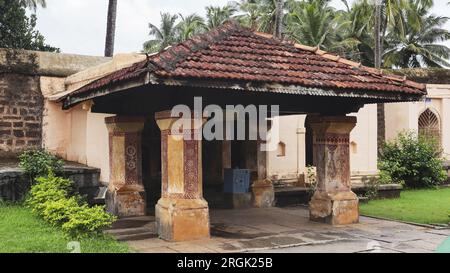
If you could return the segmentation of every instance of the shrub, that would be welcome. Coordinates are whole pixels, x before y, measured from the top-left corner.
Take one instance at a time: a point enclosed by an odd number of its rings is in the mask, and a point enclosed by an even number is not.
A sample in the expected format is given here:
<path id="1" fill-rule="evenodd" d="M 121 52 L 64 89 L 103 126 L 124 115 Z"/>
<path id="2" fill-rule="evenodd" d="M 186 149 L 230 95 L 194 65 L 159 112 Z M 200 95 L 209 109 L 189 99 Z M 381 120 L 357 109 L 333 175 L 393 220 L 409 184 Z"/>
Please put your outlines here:
<path id="1" fill-rule="evenodd" d="M 103 229 L 111 225 L 116 219 L 116 217 L 104 211 L 104 207 L 98 206 L 90 207 L 85 204 L 78 207 L 72 211 L 67 222 L 62 225 L 62 230 L 73 237 L 82 237 L 91 234 L 98 234 Z"/>
<path id="2" fill-rule="evenodd" d="M 440 184 L 447 179 L 447 175 L 443 167 L 444 160 L 440 156 L 440 150 L 434 141 L 410 132 L 402 132 L 395 140 L 388 142 L 383 145 L 379 160 L 380 178 L 383 183 L 399 183 L 407 187 L 412 188 L 434 187 Z"/>
<path id="3" fill-rule="evenodd" d="M 45 202 L 43 207 L 42 214 L 43 219 L 49 223 L 54 226 L 62 226 L 65 222 L 69 221 L 71 215 L 78 209 L 79 205 L 78 201 L 76 197 L 72 197 L 70 198 L 63 198 L 55 201 L 55 200 Z"/>
<path id="4" fill-rule="evenodd" d="M 35 178 L 42 176 L 46 176 L 49 170 L 57 174 L 61 173 L 63 169 L 63 161 L 59 159 L 55 156 L 43 150 L 28 150 L 19 155 L 19 166 L 24 169 L 24 170 L 31 178 L 33 183 Z"/>
<path id="5" fill-rule="evenodd" d="M 116 218 L 105 211 L 105 206 L 101 206 L 89 207 L 84 199 L 80 195 L 76 194 L 71 197 L 69 197 L 73 187 L 73 182 L 67 179 L 55 176 L 53 172 L 50 170 L 47 177 L 38 177 L 35 184 L 31 187 L 29 195 L 26 202 L 33 210 L 36 213 L 52 225 L 61 227 L 64 232 L 73 237 L 80 237 L 99 232 L 103 229 L 111 225 Z"/>
<path id="6" fill-rule="evenodd" d="M 31 188 L 26 203 L 32 207 L 33 211 L 41 216 L 46 206 L 46 203 L 50 201 L 58 201 L 62 199 L 66 198 L 73 185 L 73 184 L 70 180 L 55 176 L 53 172 L 50 170 L 47 177 L 37 177 L 36 182 Z"/>

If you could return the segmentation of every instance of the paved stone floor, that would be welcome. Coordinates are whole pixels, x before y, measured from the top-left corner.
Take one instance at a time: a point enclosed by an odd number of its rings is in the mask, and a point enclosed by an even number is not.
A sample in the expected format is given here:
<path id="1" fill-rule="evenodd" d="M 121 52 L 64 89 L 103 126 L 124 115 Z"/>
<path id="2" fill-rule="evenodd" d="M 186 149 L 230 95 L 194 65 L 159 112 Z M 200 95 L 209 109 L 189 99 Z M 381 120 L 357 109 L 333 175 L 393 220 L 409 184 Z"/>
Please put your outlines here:
<path id="1" fill-rule="evenodd" d="M 381 220 L 365 217 L 361 217 L 359 224 L 344 226 L 331 226 L 324 224 L 309 222 L 308 217 L 308 210 L 304 207 L 290 207 L 288 208 L 254 209 L 232 210 L 211 210 L 211 239 L 188 242 L 172 243 L 161 240 L 155 235 L 145 239 L 126 241 L 138 252 L 198 252 L 202 253 L 219 252 L 289 252 L 293 253 L 310 252 L 334 252 L 338 253 L 355 252 L 412 252 L 417 253 L 434 252 L 443 241 L 450 236 L 450 229 L 437 229 L 412 225 L 390 221 Z M 144 227 L 154 229 L 153 218 L 148 216 Z"/>

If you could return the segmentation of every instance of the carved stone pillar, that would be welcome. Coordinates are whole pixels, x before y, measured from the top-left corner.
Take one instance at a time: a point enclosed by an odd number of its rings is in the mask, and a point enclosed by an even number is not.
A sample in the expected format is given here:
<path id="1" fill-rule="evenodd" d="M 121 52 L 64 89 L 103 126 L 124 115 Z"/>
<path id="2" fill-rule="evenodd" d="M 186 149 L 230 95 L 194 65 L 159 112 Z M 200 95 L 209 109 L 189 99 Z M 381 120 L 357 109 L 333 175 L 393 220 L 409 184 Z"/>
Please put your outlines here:
<path id="1" fill-rule="evenodd" d="M 145 118 L 134 117 L 115 116 L 106 118 L 105 120 L 109 133 L 110 178 L 108 189 L 107 202 L 108 210 L 120 217 L 140 216 L 145 215 L 146 211 L 145 191 L 142 183 L 141 160 L 141 133 L 144 126 Z"/>
<path id="2" fill-rule="evenodd" d="M 260 208 L 267 207 L 273 207 L 275 198 L 273 184 L 271 180 L 267 179 L 267 152 L 262 150 L 262 146 L 265 142 L 261 140 L 257 140 L 256 150 L 257 176 L 257 180 L 253 182 L 252 186 L 253 198 L 253 205 Z"/>
<path id="3" fill-rule="evenodd" d="M 224 178 L 224 170 L 230 168 L 232 168 L 231 157 L 231 141 L 229 140 L 223 140 L 222 143 L 222 181 Z"/>
<path id="4" fill-rule="evenodd" d="M 154 114 L 156 121 L 161 131 L 161 152 L 162 174 L 162 193 L 161 198 L 158 202 L 155 210 L 157 229 L 160 238 L 170 241 L 184 241 L 210 237 L 210 227 L 208 203 L 204 200 L 202 190 L 202 161 L 201 140 L 195 140 L 194 135 L 201 133 L 202 125 L 204 120 L 200 118 L 196 123 L 194 118 L 189 118 L 189 122 L 192 124 L 191 128 L 184 128 L 180 131 L 171 130 L 173 125 L 180 117 L 171 117 L 170 111 L 165 111 Z M 190 140 L 186 138 L 190 135 Z"/>
<path id="5" fill-rule="evenodd" d="M 310 123 L 314 134 L 313 147 L 314 162 L 317 168 L 317 189 L 312 198 L 310 205 L 310 220 L 328 223 L 335 225 L 357 223 L 359 219 L 358 197 L 351 191 L 350 178 L 349 136 L 351 131 L 356 126 L 356 117 L 344 116 L 318 116 L 312 117 Z"/>

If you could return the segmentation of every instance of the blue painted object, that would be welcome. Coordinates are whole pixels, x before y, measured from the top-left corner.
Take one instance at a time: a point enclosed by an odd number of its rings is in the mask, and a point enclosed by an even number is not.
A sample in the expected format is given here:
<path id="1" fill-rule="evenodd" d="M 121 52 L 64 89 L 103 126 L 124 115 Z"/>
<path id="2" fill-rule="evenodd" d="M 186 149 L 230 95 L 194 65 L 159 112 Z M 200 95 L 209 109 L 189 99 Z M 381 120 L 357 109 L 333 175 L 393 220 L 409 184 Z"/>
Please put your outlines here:
<path id="1" fill-rule="evenodd" d="M 224 192 L 227 193 L 246 193 L 249 191 L 250 181 L 250 170 L 246 169 L 225 169 L 224 172 Z"/>

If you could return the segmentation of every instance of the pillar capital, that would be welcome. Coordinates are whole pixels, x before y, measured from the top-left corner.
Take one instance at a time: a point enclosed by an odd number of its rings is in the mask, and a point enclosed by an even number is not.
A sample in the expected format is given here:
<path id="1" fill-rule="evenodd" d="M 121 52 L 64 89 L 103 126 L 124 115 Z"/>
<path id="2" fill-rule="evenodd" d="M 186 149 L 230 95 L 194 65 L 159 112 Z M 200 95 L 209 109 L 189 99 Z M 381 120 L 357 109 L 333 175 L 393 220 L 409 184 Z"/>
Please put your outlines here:
<path id="1" fill-rule="evenodd" d="M 105 119 L 105 123 L 110 133 L 140 133 L 143 129 L 146 118 L 142 117 L 120 116 L 113 116 L 111 117 L 106 117 Z"/>
<path id="2" fill-rule="evenodd" d="M 172 115 L 171 111 L 162 111 L 155 113 L 155 119 L 158 126 L 161 131 L 171 130 L 176 121 L 180 121 L 180 124 L 190 124 L 189 128 L 179 128 L 182 130 L 190 129 L 191 130 L 197 130 L 201 129 L 203 125 L 206 120 L 203 116 L 197 117 L 193 114 L 189 116 L 182 116 L 181 113 L 176 113 L 176 115 Z"/>
<path id="3" fill-rule="evenodd" d="M 345 134 L 349 134 L 356 125 L 357 118 L 353 116 L 312 116 L 310 120 L 310 124 L 312 128 L 315 133 L 328 133 Z"/>

